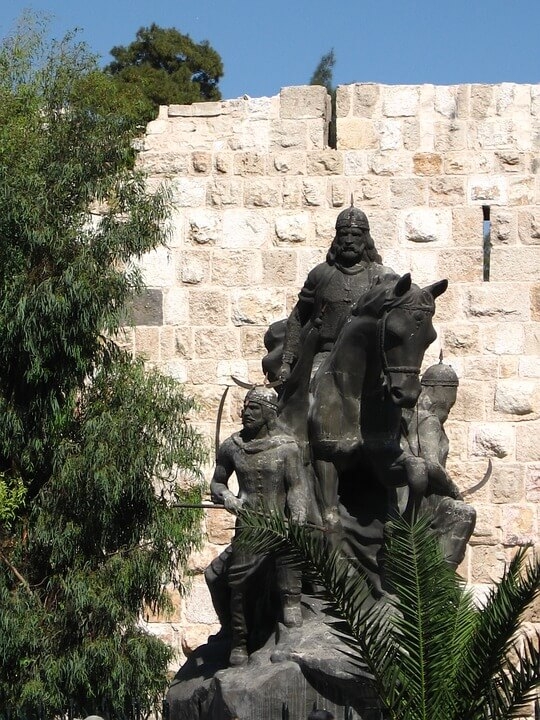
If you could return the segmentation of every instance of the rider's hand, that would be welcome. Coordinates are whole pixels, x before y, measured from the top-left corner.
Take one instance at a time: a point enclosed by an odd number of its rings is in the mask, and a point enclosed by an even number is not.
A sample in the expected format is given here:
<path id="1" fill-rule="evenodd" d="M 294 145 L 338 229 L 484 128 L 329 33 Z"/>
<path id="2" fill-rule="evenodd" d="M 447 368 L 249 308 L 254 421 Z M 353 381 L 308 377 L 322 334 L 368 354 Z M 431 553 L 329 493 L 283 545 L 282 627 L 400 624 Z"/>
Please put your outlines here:
<path id="1" fill-rule="evenodd" d="M 223 502 L 225 509 L 229 512 L 236 515 L 243 505 L 243 501 L 232 493 L 227 493 L 229 494 L 224 495 Z"/>

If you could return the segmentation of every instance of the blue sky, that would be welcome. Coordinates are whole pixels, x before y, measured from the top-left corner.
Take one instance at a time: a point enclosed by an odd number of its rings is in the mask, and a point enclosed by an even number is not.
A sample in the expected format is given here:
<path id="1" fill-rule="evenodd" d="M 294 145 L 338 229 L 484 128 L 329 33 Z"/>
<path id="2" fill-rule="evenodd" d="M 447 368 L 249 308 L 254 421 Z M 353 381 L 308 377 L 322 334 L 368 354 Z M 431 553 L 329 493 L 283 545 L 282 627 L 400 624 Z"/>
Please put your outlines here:
<path id="1" fill-rule="evenodd" d="M 109 51 L 114 45 L 127 45 L 140 27 L 154 22 L 164 27 L 174 26 L 197 41 L 206 39 L 220 54 L 225 64 L 225 76 L 219 84 L 224 98 L 233 98 L 245 94 L 254 97 L 277 94 L 282 86 L 307 83 L 321 56 L 333 47 L 337 58 L 334 74 L 334 84 L 369 81 L 393 84 L 432 83 L 436 84 L 517 82 L 540 83 L 540 0 L 382 0 L 331 2 L 319 0 L 189 0 L 49 0 L 4 0 L 0 5 L 0 36 L 5 36 L 23 10 L 30 8 L 53 16 L 52 28 L 56 37 L 76 27 L 81 29 L 81 37 L 105 62 L 110 60 Z"/>

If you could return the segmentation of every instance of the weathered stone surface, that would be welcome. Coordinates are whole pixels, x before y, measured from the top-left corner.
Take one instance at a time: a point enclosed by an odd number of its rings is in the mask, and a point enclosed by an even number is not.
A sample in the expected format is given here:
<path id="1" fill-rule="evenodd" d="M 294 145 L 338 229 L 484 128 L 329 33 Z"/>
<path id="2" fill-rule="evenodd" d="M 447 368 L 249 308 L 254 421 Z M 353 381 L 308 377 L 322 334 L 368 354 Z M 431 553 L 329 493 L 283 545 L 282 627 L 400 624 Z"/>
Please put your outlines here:
<path id="1" fill-rule="evenodd" d="M 233 324 L 237 326 L 248 325 L 257 325 L 266 327 L 275 319 L 286 316 L 284 297 L 281 293 L 277 293 L 271 290 L 263 289 L 265 290 L 243 291 L 235 291 L 232 297 L 232 304 L 231 319 Z"/>
<path id="2" fill-rule="evenodd" d="M 432 243 L 447 244 L 450 239 L 450 231 L 451 215 L 449 210 L 433 210 L 425 208 L 408 211 L 404 217 L 404 239 L 417 243 Z"/>
<path id="3" fill-rule="evenodd" d="M 390 117 L 398 117 L 415 116 L 417 112 L 419 103 L 419 86 L 385 86 L 383 100 L 383 115 Z"/>
<path id="4" fill-rule="evenodd" d="M 371 149 L 375 149 L 379 147 L 379 137 L 372 121 L 364 118 L 350 117 L 346 118 L 337 118 L 338 138 L 338 149 L 343 150 L 356 149 L 360 150 Z"/>
<path id="5" fill-rule="evenodd" d="M 327 118 L 329 98 L 327 91 L 324 87 L 316 86 L 298 86 L 296 87 L 286 87 L 281 89 L 280 96 L 280 114 L 281 118 L 290 119 L 306 119 Z"/>
<path id="6" fill-rule="evenodd" d="M 529 313 L 527 288 L 495 283 L 487 285 L 479 285 L 467 291 L 465 301 L 465 309 L 468 316 L 475 318 L 489 318 L 515 321 L 517 320 L 529 320 Z"/>
<path id="7" fill-rule="evenodd" d="M 472 455 L 475 456 L 494 457 L 498 458 L 513 457 L 516 445 L 514 428 L 502 423 L 488 423 L 490 424 L 475 425 L 471 425 Z"/>
<path id="8" fill-rule="evenodd" d="M 283 242 L 294 243 L 304 242 L 308 238 L 309 218 L 306 212 L 290 215 L 284 215 L 276 217 L 275 226 L 275 232 L 278 239 Z"/>
<path id="9" fill-rule="evenodd" d="M 163 292 L 159 289 L 147 289 L 141 294 L 136 296 L 133 300 L 131 309 L 128 311 L 130 321 L 135 325 L 161 325 L 163 322 Z"/>
<path id="10" fill-rule="evenodd" d="M 342 153 L 329 149 L 322 151 L 317 151 L 309 152 L 307 158 L 307 170 L 308 174 L 317 175 L 338 175 L 343 173 L 343 157 Z"/>
<path id="11" fill-rule="evenodd" d="M 223 213 L 223 234 L 220 240 L 220 246 L 223 248 L 253 248 L 260 247 L 269 239 L 271 230 L 270 218 L 259 211 L 255 210 L 225 210 Z"/>
<path id="12" fill-rule="evenodd" d="M 518 231 L 520 242 L 525 245 L 536 245 L 540 244 L 540 211 L 520 211 L 518 214 Z"/>
<path id="13" fill-rule="evenodd" d="M 229 297 L 225 292 L 219 291 L 196 290 L 194 289 L 189 291 L 189 313 L 190 322 L 194 325 L 212 325 L 219 326 L 227 324 L 229 317 Z"/>
<path id="14" fill-rule="evenodd" d="M 534 381 L 518 380 L 505 380 L 497 383 L 494 406 L 496 411 L 506 414 L 521 416 L 529 415 L 535 411 L 533 399 L 537 390 Z"/>
<path id="15" fill-rule="evenodd" d="M 491 494 L 492 502 L 501 504 L 510 503 L 521 503 L 524 499 L 524 470 L 523 466 L 519 464 L 493 460 L 492 473 L 489 483 L 491 490 Z"/>
<path id="16" fill-rule="evenodd" d="M 539 440 L 540 434 L 540 421 L 521 423 L 517 425 L 515 430 L 516 434 L 516 455 L 517 459 L 523 462 L 536 462 L 540 461 L 540 444 Z"/>
<path id="17" fill-rule="evenodd" d="M 199 252 L 195 251 L 186 251 L 181 257 L 179 279 L 182 283 L 189 285 L 196 285 L 208 280 L 211 274 L 211 256 L 209 252 L 203 251 Z"/>
<path id="18" fill-rule="evenodd" d="M 530 545 L 534 543 L 536 536 L 536 514 L 533 507 L 525 505 L 510 505 L 502 507 L 502 543 L 507 546 L 526 545 Z"/>
<path id="19" fill-rule="evenodd" d="M 254 250 L 247 249 L 243 249 L 220 250 L 216 249 L 213 254 L 212 263 L 211 280 L 213 285 L 224 287 L 249 286 L 254 283 L 260 283 L 262 276 L 262 263 L 260 254 Z"/>
<path id="20" fill-rule="evenodd" d="M 413 165 L 415 174 L 422 175 L 437 175 L 441 173 L 442 165 L 442 156 L 437 153 L 418 153 L 413 156 Z"/>

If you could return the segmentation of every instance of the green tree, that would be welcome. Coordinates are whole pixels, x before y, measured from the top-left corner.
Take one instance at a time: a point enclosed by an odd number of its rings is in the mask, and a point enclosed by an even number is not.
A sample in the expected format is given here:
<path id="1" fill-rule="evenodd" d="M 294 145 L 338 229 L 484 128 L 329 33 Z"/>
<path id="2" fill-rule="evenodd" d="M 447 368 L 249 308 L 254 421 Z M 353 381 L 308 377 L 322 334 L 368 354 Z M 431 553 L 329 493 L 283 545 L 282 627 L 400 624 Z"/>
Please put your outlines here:
<path id="1" fill-rule="evenodd" d="M 147 106 L 154 115 L 159 105 L 182 104 L 221 99 L 218 83 L 223 74 L 223 66 L 220 56 L 207 41 L 197 43 L 174 28 L 162 28 L 153 23 L 150 27 L 139 28 L 134 41 L 127 46 L 114 46 L 111 51 L 114 61 L 105 68 L 105 72 L 120 83 L 131 88 L 134 97 L 141 97 L 146 100 Z"/>
<path id="2" fill-rule="evenodd" d="M 335 54 L 333 48 L 330 51 L 322 56 L 309 82 L 310 85 L 320 85 L 325 87 L 331 95 L 335 90 L 333 84 L 333 72 L 335 64 Z"/>
<path id="3" fill-rule="evenodd" d="M 326 591 L 338 614 L 348 625 L 352 647 L 356 649 L 360 660 L 372 675 L 385 717 L 391 720 L 503 720 L 524 716 L 540 682 L 540 634 L 526 635 L 522 627 L 523 614 L 540 593 L 540 561 L 527 561 L 526 550 L 518 550 L 499 583 L 495 585 L 481 607 L 477 607 L 463 582 L 444 560 L 438 541 L 429 528 L 429 518 L 423 517 L 412 525 L 399 518 L 389 523 L 384 566 L 393 593 L 374 605 L 367 578 L 353 561 L 331 550 L 327 539 L 314 529 L 288 522 L 277 514 L 262 515 L 243 510 L 240 540 L 255 552 L 287 550 Z"/>
<path id="4" fill-rule="evenodd" d="M 310 80 L 310 85 L 319 85 L 325 87 L 330 95 L 331 101 L 331 118 L 329 122 L 328 133 L 328 143 L 330 147 L 337 148 L 336 100 L 336 89 L 333 83 L 333 72 L 336 60 L 334 50 L 332 49 L 322 56 Z"/>
<path id="5" fill-rule="evenodd" d="M 143 283 L 132 261 L 162 243 L 167 204 L 166 193 L 148 194 L 142 174 L 134 171 L 136 120 L 131 112 L 112 113 L 95 59 L 71 36 L 58 43 L 47 41 L 47 28 L 27 16 L 19 28 L 0 45 L 0 418 L 0 713 L 21 719 L 39 711 L 53 717 L 70 706 L 77 714 L 95 712 L 122 713 L 137 699 L 146 710 L 154 704 L 165 682 L 171 649 L 141 628 L 139 620 L 145 607 L 165 609 L 170 601 L 162 583 L 182 580 L 177 574 L 200 537 L 198 512 L 180 512 L 173 506 L 181 499 L 196 502 L 200 495 L 197 471 L 205 455 L 200 437 L 187 422 L 194 405 L 173 380 L 143 367 L 115 342 L 126 315 L 126 304 Z"/>

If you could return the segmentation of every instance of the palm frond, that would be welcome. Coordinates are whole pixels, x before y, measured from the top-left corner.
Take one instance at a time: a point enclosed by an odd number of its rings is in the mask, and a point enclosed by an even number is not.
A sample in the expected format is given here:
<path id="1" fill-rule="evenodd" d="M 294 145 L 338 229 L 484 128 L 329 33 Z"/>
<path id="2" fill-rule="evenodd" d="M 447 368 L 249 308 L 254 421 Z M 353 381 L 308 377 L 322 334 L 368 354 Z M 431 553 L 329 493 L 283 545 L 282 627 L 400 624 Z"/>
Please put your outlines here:
<path id="1" fill-rule="evenodd" d="M 540 591 L 540 563 L 535 560 L 527 560 L 527 549 L 521 548 L 517 552 L 505 571 L 502 579 L 490 592 L 487 599 L 478 616 L 475 629 L 462 660 L 461 683 L 464 691 L 461 695 L 463 712 L 472 716 L 477 708 L 484 707 L 492 687 L 492 678 L 502 678 L 508 667 L 508 657 L 515 648 L 515 639 L 520 627 L 523 612 L 536 598 Z M 469 704 L 466 708 L 463 704 L 464 700 Z"/>

